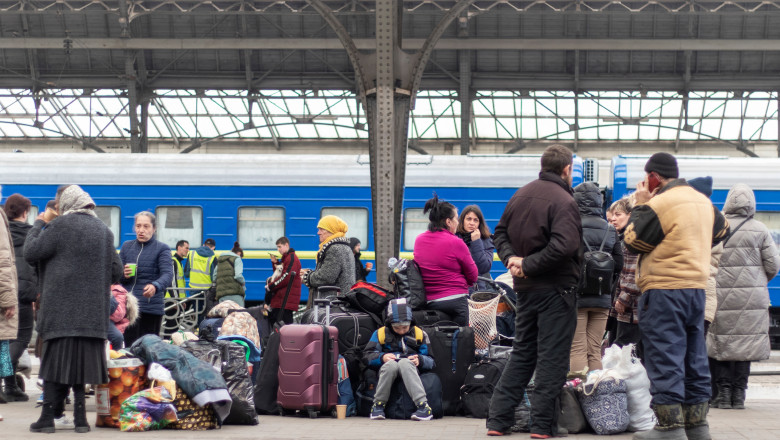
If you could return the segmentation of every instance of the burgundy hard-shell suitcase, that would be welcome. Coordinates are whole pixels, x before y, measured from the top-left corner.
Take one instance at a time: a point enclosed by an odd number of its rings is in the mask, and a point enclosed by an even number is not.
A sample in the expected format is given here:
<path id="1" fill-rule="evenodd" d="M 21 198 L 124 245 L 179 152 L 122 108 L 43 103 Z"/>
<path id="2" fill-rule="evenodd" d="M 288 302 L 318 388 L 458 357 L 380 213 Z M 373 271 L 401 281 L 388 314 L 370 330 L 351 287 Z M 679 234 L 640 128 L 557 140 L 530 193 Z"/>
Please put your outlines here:
<path id="1" fill-rule="evenodd" d="M 298 410 L 307 411 L 310 417 L 315 418 L 319 412 L 331 412 L 337 403 L 338 393 L 337 389 L 338 381 L 338 331 L 336 327 L 317 324 L 305 325 L 293 325 L 283 326 L 280 330 L 279 363 L 278 375 L 279 385 L 277 399 L 282 414 L 286 410 Z"/>

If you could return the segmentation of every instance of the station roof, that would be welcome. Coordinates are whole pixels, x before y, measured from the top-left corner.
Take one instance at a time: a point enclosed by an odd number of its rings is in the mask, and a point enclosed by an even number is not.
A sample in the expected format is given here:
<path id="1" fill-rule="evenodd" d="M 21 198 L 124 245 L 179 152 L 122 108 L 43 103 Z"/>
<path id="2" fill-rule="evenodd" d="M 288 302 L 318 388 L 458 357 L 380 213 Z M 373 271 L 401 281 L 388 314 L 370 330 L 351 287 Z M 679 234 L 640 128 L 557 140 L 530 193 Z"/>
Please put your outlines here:
<path id="1" fill-rule="evenodd" d="M 567 0 L 475 0 L 463 14 L 445 29 L 425 70 L 410 127 L 410 138 L 460 138 L 460 81 L 467 70 L 473 98 L 471 136 L 486 139 L 568 139 L 578 135 L 581 139 L 719 139 L 739 142 L 777 139 L 777 92 L 780 88 L 780 1 L 710 0 L 671 1 Z M 81 139 L 127 137 L 127 83 L 134 80 L 142 98 L 150 101 L 149 137 L 174 140 L 258 137 L 365 139 L 365 118 L 355 96 L 354 70 L 335 32 L 308 1 L 258 0 L 253 1 L 165 0 L 0 0 L 0 137 L 66 136 Z M 451 0 L 400 0 L 402 50 L 418 50 L 445 14 L 458 2 Z M 363 52 L 375 48 L 374 0 L 324 0 Z"/>

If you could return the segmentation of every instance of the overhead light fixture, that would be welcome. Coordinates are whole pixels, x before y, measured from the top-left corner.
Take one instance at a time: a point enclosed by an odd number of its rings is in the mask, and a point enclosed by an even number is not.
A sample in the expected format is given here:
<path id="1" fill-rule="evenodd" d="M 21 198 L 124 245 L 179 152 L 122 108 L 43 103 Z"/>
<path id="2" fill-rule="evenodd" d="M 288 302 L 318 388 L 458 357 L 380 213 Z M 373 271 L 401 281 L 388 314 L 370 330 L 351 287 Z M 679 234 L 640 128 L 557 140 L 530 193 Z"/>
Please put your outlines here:
<path id="1" fill-rule="evenodd" d="M 356 122 L 354 125 L 354 128 L 357 130 L 362 130 L 365 128 L 365 124 L 360 122 Z"/>

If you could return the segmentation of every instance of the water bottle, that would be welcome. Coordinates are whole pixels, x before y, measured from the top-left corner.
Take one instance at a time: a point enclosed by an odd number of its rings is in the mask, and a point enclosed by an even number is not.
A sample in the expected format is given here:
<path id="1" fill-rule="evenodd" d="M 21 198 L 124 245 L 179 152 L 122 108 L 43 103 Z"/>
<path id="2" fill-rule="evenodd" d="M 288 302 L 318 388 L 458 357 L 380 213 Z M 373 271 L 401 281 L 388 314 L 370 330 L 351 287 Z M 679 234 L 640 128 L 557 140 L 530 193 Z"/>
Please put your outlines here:
<path id="1" fill-rule="evenodd" d="M 388 261 L 388 268 L 393 269 L 397 263 L 398 261 L 398 259 L 394 257 L 391 257 Z"/>

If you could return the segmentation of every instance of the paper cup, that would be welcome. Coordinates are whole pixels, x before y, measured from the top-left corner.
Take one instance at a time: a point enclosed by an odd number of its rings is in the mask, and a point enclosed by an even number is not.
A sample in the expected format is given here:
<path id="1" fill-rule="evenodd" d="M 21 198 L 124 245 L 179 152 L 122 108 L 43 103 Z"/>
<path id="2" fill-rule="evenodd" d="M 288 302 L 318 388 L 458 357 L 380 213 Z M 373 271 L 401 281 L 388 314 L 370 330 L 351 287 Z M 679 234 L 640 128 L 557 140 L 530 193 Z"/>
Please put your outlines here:
<path id="1" fill-rule="evenodd" d="M 134 276 L 136 275 L 137 265 L 138 264 L 130 263 L 126 265 L 129 267 L 130 271 L 130 276 Z"/>
<path id="2" fill-rule="evenodd" d="M 339 404 L 341 405 L 336 405 L 336 409 L 337 419 L 345 419 L 346 417 L 347 405 Z"/>

